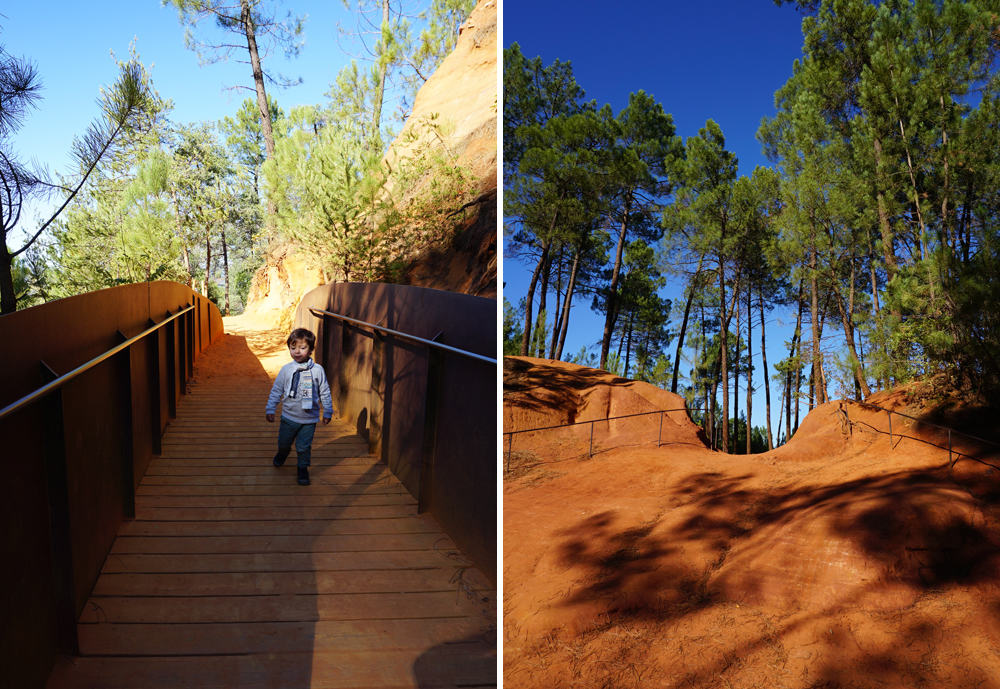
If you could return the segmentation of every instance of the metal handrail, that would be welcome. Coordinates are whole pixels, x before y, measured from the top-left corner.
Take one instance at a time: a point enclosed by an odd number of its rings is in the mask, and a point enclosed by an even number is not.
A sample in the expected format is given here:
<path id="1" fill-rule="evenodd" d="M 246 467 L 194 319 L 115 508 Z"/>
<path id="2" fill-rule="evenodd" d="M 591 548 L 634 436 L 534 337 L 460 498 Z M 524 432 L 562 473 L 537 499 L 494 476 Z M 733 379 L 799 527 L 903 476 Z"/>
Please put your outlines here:
<path id="1" fill-rule="evenodd" d="M 495 365 L 497 364 L 497 359 L 478 354 L 423 338 L 407 333 L 332 312 L 310 307 L 309 311 L 316 316 L 327 316 L 358 325 L 363 326 L 422 344 L 444 350 Z"/>
<path id="2" fill-rule="evenodd" d="M 140 340 L 170 322 L 194 309 L 196 305 L 192 304 L 139 334 L 123 342 L 109 350 L 48 383 L 0 410 L 0 420 L 20 409 L 52 392 L 65 384 Z"/>

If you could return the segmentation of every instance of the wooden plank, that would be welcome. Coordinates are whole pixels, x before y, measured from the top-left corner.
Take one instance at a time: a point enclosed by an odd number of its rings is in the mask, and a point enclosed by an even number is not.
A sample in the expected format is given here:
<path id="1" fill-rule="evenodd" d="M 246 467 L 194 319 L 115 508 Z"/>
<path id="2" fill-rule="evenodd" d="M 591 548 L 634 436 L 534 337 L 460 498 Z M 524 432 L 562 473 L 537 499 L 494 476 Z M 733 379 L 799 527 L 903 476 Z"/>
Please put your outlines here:
<path id="1" fill-rule="evenodd" d="M 286 519 L 295 520 L 328 519 L 392 518 L 406 516 L 415 512 L 415 508 L 409 504 L 403 505 L 387 505 L 320 507 L 248 507 L 244 508 L 232 507 L 180 508 L 137 506 L 136 519 L 177 521 L 192 520 L 271 520 Z"/>
<path id="2" fill-rule="evenodd" d="M 141 486 L 182 485 L 223 486 L 246 486 L 289 485 L 288 476 L 278 471 L 269 473 L 248 475 L 165 475 L 145 476 Z M 351 475 L 331 473 L 323 477 L 321 482 L 317 480 L 317 472 L 311 471 L 313 482 L 310 490 L 317 490 L 321 487 L 340 486 L 351 486 L 355 487 L 383 485 L 401 485 L 388 471 L 383 470 L 380 474 Z"/>
<path id="3" fill-rule="evenodd" d="M 297 485 L 290 485 L 284 479 L 279 483 L 272 484 L 210 485 L 174 484 L 169 485 L 157 484 L 148 485 L 144 483 L 135 491 L 138 498 L 158 496 L 257 496 L 294 496 L 303 497 L 303 493 Z M 397 482 L 384 481 L 357 485 L 336 486 L 324 484 L 319 484 L 310 488 L 309 496 L 408 494 L 405 488 Z"/>
<path id="4" fill-rule="evenodd" d="M 296 571 L 359 571 L 377 569 L 407 569 L 438 568 L 450 564 L 454 565 L 461 564 L 461 560 L 449 559 L 446 553 L 435 551 L 419 550 L 399 552 L 395 551 L 371 553 L 359 552 L 344 554 L 337 553 L 225 554 L 199 554 L 195 555 L 161 554 L 111 554 L 106 561 L 102 572 L 137 572 L 160 573 L 183 572 L 269 572 Z"/>
<path id="5" fill-rule="evenodd" d="M 181 624 L 97 624 L 80 626 L 81 653 L 85 655 L 199 655 L 216 654 L 225 655 L 255 653 L 270 654 L 278 653 L 324 651 L 354 652 L 363 651 L 423 650 L 430 645 L 481 635 L 488 641 L 489 630 L 483 630 L 480 621 L 465 617 L 413 620 L 370 620 L 295 622 L 261 622 Z"/>
<path id="6" fill-rule="evenodd" d="M 455 549 L 454 543 L 448 538 L 439 534 L 423 534 L 303 535 L 249 536 L 196 536 L 180 537 L 118 536 L 110 551 L 114 554 L 219 553 L 253 553 L 362 552 Z"/>
<path id="7" fill-rule="evenodd" d="M 248 475 L 255 476 L 272 476 L 281 471 L 289 472 L 289 479 L 294 480 L 295 465 L 291 462 L 281 469 L 277 469 L 271 464 L 269 456 L 267 462 L 263 461 L 259 465 L 251 465 L 244 467 L 199 467 L 195 466 L 185 467 L 162 467 L 154 463 L 148 469 L 147 476 L 214 476 L 239 477 Z M 384 465 L 369 468 L 349 466 L 327 465 L 318 465 L 315 472 L 309 471 L 313 480 L 331 478 L 335 479 L 348 476 L 362 478 L 382 477 L 391 475 Z"/>
<path id="8" fill-rule="evenodd" d="M 236 508 L 265 507 L 313 507 L 406 505 L 415 507 L 416 501 L 407 493 L 353 494 L 302 494 L 296 495 L 263 496 L 259 495 L 235 496 L 153 496 L 145 495 L 137 498 L 137 503 L 145 508 L 182 508 L 186 507 L 209 508 L 231 507 Z"/>
<path id="9" fill-rule="evenodd" d="M 439 527 L 429 521 L 426 515 L 414 515 L 404 518 L 372 520 L 310 520 L 294 521 L 282 520 L 260 521 L 154 521 L 136 520 L 123 523 L 118 536 L 263 536 L 287 534 L 304 535 L 397 534 L 422 534 L 431 533 L 444 536 Z"/>
<path id="10" fill-rule="evenodd" d="M 160 459 L 208 458 L 235 459 L 251 459 L 263 466 L 271 467 L 270 462 L 277 449 L 276 445 L 266 446 L 262 445 L 254 448 L 235 449 L 228 447 L 218 449 L 198 448 L 189 452 L 184 452 L 165 449 Z M 363 453 L 357 451 L 357 448 L 316 448 L 313 452 L 313 457 L 332 458 L 350 458 L 357 459 L 366 457 Z M 155 460 L 150 464 L 150 469 L 159 466 L 159 460 Z M 373 466 L 379 466 L 374 462 L 369 462 Z"/>
<path id="11" fill-rule="evenodd" d="M 100 687 L 104 689 L 157 689 L 238 687 L 242 689 L 357 689 L 361 688 L 400 689 L 496 686 L 496 646 L 480 642 L 437 644 L 425 650 L 329 651 L 294 653 L 263 653 L 240 655 L 159 657 L 81 657 L 59 666 L 50 680 L 48 689 L 74 689 L 80 687 Z"/>
<path id="12" fill-rule="evenodd" d="M 231 429 L 220 429 L 218 424 L 206 425 L 201 431 L 187 423 L 167 434 L 167 438 L 174 443 L 192 442 L 220 444 L 230 442 L 244 442 L 258 440 L 272 440 L 277 437 L 278 427 L 275 423 L 259 427 L 235 426 Z M 322 431 L 319 426 L 314 436 L 315 439 L 327 444 L 365 444 L 354 434 L 327 434 Z"/>
<path id="13" fill-rule="evenodd" d="M 156 460 L 152 463 L 159 467 L 226 466 L 238 467 L 267 465 L 273 467 L 272 461 L 276 448 L 269 447 L 263 452 L 257 453 L 252 457 L 229 458 L 225 457 L 163 457 Z M 314 450 L 312 454 L 314 460 L 312 464 L 318 466 L 336 466 L 358 470 L 363 470 L 377 466 L 370 458 L 353 456 L 338 457 L 334 451 L 329 453 Z M 286 459 L 286 466 L 296 464 L 296 454 L 294 450 Z"/>
<path id="14" fill-rule="evenodd" d="M 465 616 L 476 611 L 472 603 L 458 591 L 435 592 L 318 594 L 301 593 L 248 596 L 146 597 L 91 596 L 79 619 L 80 625 L 103 623 L 151 623 L 254 622 L 383 619 L 415 619 Z"/>
<path id="15" fill-rule="evenodd" d="M 407 570 L 382 570 L 334 572 L 244 572 L 145 574 L 129 573 L 105 573 L 100 576 L 94 590 L 95 596 L 237 596 L 310 592 L 320 594 L 458 591 L 464 590 L 489 591 L 492 586 L 478 570 L 450 567 Z"/>

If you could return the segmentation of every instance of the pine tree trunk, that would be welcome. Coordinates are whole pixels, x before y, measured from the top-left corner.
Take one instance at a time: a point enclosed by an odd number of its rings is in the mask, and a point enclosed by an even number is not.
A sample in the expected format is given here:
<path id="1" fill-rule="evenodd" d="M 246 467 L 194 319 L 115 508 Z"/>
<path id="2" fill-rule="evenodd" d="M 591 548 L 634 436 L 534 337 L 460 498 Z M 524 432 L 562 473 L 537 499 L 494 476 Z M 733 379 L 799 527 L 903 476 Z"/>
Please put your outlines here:
<path id="1" fill-rule="evenodd" d="M 522 337 L 521 352 L 521 356 L 529 356 L 529 348 L 532 329 L 534 325 L 532 315 L 534 295 L 542 265 L 545 261 L 549 250 L 549 244 L 545 242 L 542 248 L 542 253 L 530 280 L 525 307 L 525 323 Z"/>
<path id="2" fill-rule="evenodd" d="M 619 281 L 626 236 L 628 231 L 628 217 L 630 210 L 630 201 L 626 201 L 624 215 L 620 227 L 614 264 L 606 302 L 606 316 L 603 334 L 599 367 L 605 369 L 617 313 L 617 292 Z"/>
<path id="3" fill-rule="evenodd" d="M 734 302 L 736 321 L 736 329 L 737 338 L 735 346 L 735 359 L 733 363 L 733 407 L 732 411 L 733 417 L 733 434 L 732 438 L 734 455 L 738 452 L 738 429 L 739 378 L 740 370 L 740 357 L 741 335 L 740 323 L 741 315 L 739 307 L 739 301 L 737 298 Z M 738 290 L 738 286 L 734 286 L 734 293 Z"/>
<path id="4" fill-rule="evenodd" d="M 561 318 L 559 340 L 554 358 L 558 360 L 562 358 L 563 350 L 568 329 L 568 325 L 573 295 L 575 290 L 576 278 L 578 273 L 580 254 L 578 249 L 574 255 L 569 282 L 565 298 L 563 304 L 563 314 Z"/>
<path id="5" fill-rule="evenodd" d="M 249 0 L 240 0 L 241 10 L 241 23 L 245 33 L 255 87 L 262 134 L 264 138 L 266 155 L 267 159 L 272 159 L 275 145 L 271 115 L 265 88 L 264 78 L 257 44 L 254 25 Z M 274 199 L 269 196 L 267 204 L 267 235 L 273 239 L 277 214 L 277 207 Z"/>
<path id="6" fill-rule="evenodd" d="M 798 297 L 798 309 L 795 335 L 797 340 L 797 344 L 793 338 L 793 349 L 795 352 L 794 356 L 798 357 L 801 353 L 802 347 L 801 325 L 804 302 L 803 298 L 804 287 L 804 283 L 800 281 Z M 799 394 L 801 389 L 802 369 L 801 361 L 797 364 L 795 370 L 795 383 L 794 387 L 795 409 L 795 414 L 794 427 L 788 435 L 789 439 L 799 426 L 800 412 L 800 405 Z M 790 400 L 793 394 L 790 393 Z"/>
<path id="7" fill-rule="evenodd" d="M 547 305 L 547 296 L 551 266 L 551 254 L 546 251 L 546 257 L 542 267 L 540 292 L 539 297 L 538 329 L 537 358 L 544 358 L 545 354 L 545 326 L 548 320 Z"/>
<path id="8" fill-rule="evenodd" d="M 825 374 L 825 368 L 821 357 L 817 371 L 817 382 L 822 388 L 822 402 L 818 402 L 817 404 L 829 402 L 829 398 L 827 390 L 828 386 Z M 825 328 L 825 319 L 830 310 L 830 293 L 827 293 L 826 298 L 820 312 L 819 331 L 820 342 Z"/>
<path id="9" fill-rule="evenodd" d="M 717 390 L 719 383 L 719 370 L 717 367 L 714 377 L 710 397 L 711 412 L 710 417 L 710 423 L 712 443 L 712 449 L 715 450 L 719 448 L 719 440 L 717 416 L 718 409 L 717 398 Z M 722 426 L 725 427 L 727 424 L 723 422 Z"/>
<path id="10" fill-rule="evenodd" d="M 782 395 L 779 402 L 779 418 L 777 424 L 778 436 L 775 440 L 778 446 L 780 446 L 787 442 L 787 429 L 785 438 L 781 434 L 782 422 L 786 421 L 786 429 L 789 428 L 785 417 L 786 405 L 786 401 L 789 390 L 787 384 L 782 384 Z"/>
<path id="11" fill-rule="evenodd" d="M 814 364 L 810 365 L 809 384 L 808 411 L 811 412 L 815 406 L 816 382 L 816 368 Z"/>
<path id="12" fill-rule="evenodd" d="M 227 242 L 224 230 L 221 234 L 222 250 L 223 266 L 224 270 L 225 292 L 225 310 L 224 315 L 230 315 L 230 283 Z"/>
<path id="13" fill-rule="evenodd" d="M 209 290 L 208 286 L 211 279 L 211 256 L 210 230 L 206 229 L 206 240 L 205 244 L 206 248 L 205 271 L 205 277 L 203 290 L 205 298 L 209 296 Z"/>
<path id="14" fill-rule="evenodd" d="M 762 358 L 763 380 L 765 388 L 766 414 L 766 426 L 768 450 L 774 449 L 772 437 L 771 418 L 771 401 L 766 353 L 765 311 L 762 292 L 759 296 L 759 302 L 761 321 L 761 352 Z M 778 426 L 780 430 L 780 419 Z"/>
<path id="15" fill-rule="evenodd" d="M 897 265 L 894 252 L 894 238 L 888 214 L 887 206 L 881 182 L 884 175 L 880 172 L 882 165 L 882 147 L 880 138 L 876 136 L 873 141 L 874 153 L 876 168 L 876 194 L 879 223 L 883 245 L 883 255 L 887 276 L 887 281 L 891 281 L 897 271 Z"/>
<path id="16" fill-rule="evenodd" d="M 747 329 L 748 367 L 746 373 L 746 429 L 747 433 L 746 444 L 746 454 L 751 454 L 752 450 L 751 435 L 752 393 L 753 388 L 752 383 L 752 316 L 751 303 L 752 293 L 748 279 L 747 294 Z"/>
<path id="17" fill-rule="evenodd" d="M 810 250 L 809 266 L 810 271 L 811 313 L 812 345 L 812 366 L 814 373 L 821 368 L 819 309 L 818 298 L 818 286 L 816 274 L 818 269 L 817 262 L 817 252 L 815 244 L 815 227 L 813 224 L 812 233 L 812 246 Z M 822 390 L 814 385 L 813 390 L 816 394 L 816 404 L 823 404 L 826 400 Z"/>
<path id="18" fill-rule="evenodd" d="M 5 240 L 0 243 L 0 314 L 12 313 L 16 311 L 17 301 L 13 283 L 12 268 L 12 263 L 13 259 L 6 245 Z M 5 236 L 5 232 L 1 234 Z"/>
<path id="19" fill-rule="evenodd" d="M 241 8 L 241 22 L 246 36 L 256 93 L 267 158 L 271 159 L 273 155 L 275 146 L 271 118 L 266 93 L 263 74 L 257 45 L 254 26 L 250 7 L 249 0 L 240 0 Z"/>
<path id="20" fill-rule="evenodd" d="M 629 311 L 629 320 L 625 337 L 627 338 L 626 351 L 625 360 L 622 375 L 627 378 L 629 377 L 630 360 L 634 322 L 634 311 Z"/>
<path id="21" fill-rule="evenodd" d="M 943 157 L 943 183 L 940 219 L 947 237 L 947 243 L 950 248 L 955 249 L 954 228 L 949 219 L 950 209 L 951 182 L 950 173 L 949 139 L 946 125 L 947 115 L 944 96 L 939 94 L 939 102 L 942 116 L 941 122 Z"/>
<path id="22" fill-rule="evenodd" d="M 553 325 L 548 354 L 548 359 L 556 359 L 555 353 L 557 345 L 558 338 L 561 331 L 561 321 L 563 314 L 563 270 L 565 263 L 565 248 L 561 248 L 559 254 L 556 264 L 556 273 L 555 304 L 553 310 Z"/>
<path id="23" fill-rule="evenodd" d="M 388 67 L 387 63 L 383 62 L 377 66 L 379 70 L 378 77 L 378 81 L 373 99 L 372 132 L 373 136 L 373 140 L 378 140 L 380 136 L 381 113 L 383 104 Z M 380 28 L 383 34 L 388 31 L 389 19 L 389 0 L 382 0 L 382 24 Z"/>
<path id="24" fill-rule="evenodd" d="M 867 398 L 871 393 L 855 345 L 853 325 L 850 316 L 853 312 L 853 281 L 855 273 L 852 261 L 850 294 L 847 309 L 845 309 L 839 294 L 835 297 L 841 318 L 846 343 L 852 360 L 852 368 L 857 388 L 861 391 L 862 399 Z"/>
<path id="25" fill-rule="evenodd" d="M 700 301 L 701 320 L 700 318 L 701 330 L 700 350 L 697 361 L 704 361 L 706 354 L 706 328 L 705 307 L 704 297 Z M 703 415 L 703 427 L 706 432 L 707 437 L 711 437 L 710 431 L 711 423 L 709 412 L 709 392 L 707 382 L 703 380 L 702 383 L 704 396 Z M 710 443 L 713 450 L 715 445 Z"/>
<path id="26" fill-rule="evenodd" d="M 720 314 L 720 361 L 722 384 L 723 415 L 722 426 L 722 452 L 729 453 L 729 433 L 728 429 L 729 409 L 729 403 L 728 396 L 729 392 L 728 367 L 728 341 L 727 337 L 728 323 L 726 316 L 726 304 L 724 266 L 723 258 L 720 254 L 719 261 Z"/>
<path id="27" fill-rule="evenodd" d="M 187 244 L 183 242 L 182 247 L 182 259 L 186 274 L 187 274 L 187 287 L 193 287 L 193 276 L 191 266 L 189 248 Z"/>
<path id="28" fill-rule="evenodd" d="M 679 334 L 675 358 L 671 388 L 671 392 L 677 394 L 679 368 L 680 364 L 682 347 L 685 337 L 690 311 L 694 297 L 695 291 L 695 286 L 700 279 L 702 264 L 704 257 L 704 253 L 699 259 L 698 267 L 688 286 L 688 291 L 682 324 Z"/>
<path id="29" fill-rule="evenodd" d="M 193 283 L 188 244 L 184 237 L 183 227 L 181 217 L 178 197 L 176 189 L 172 187 L 171 194 L 173 202 L 176 221 L 176 228 L 177 236 L 181 243 L 182 249 L 182 259 L 187 277 L 187 286 L 191 287 Z"/>

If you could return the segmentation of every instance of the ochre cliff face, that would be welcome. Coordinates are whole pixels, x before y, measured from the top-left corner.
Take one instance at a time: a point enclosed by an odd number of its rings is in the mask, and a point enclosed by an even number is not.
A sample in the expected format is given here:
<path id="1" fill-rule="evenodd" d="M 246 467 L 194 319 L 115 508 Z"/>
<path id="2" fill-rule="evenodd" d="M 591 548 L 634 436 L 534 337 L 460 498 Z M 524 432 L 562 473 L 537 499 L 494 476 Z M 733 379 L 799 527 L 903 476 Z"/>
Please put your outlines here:
<path id="1" fill-rule="evenodd" d="M 392 161 L 406 156 L 407 152 L 432 136 L 421 123 L 433 117 L 440 126 L 443 141 L 462 168 L 473 178 L 473 191 L 478 197 L 461 214 L 462 224 L 449 245 L 427 250 L 411 262 L 401 279 L 404 283 L 491 298 L 497 295 L 497 120 L 498 98 L 497 37 L 497 0 L 481 0 L 462 27 L 456 47 L 423 86 L 416 97 L 413 112 L 400 134 L 390 147 L 387 160 Z M 410 139 L 410 132 L 418 133 L 416 144 Z"/>
<path id="2" fill-rule="evenodd" d="M 415 143 L 407 140 L 414 130 L 418 133 L 417 142 L 426 142 L 431 135 L 421 125 L 432 117 L 439 125 L 444 143 L 457 157 L 457 161 L 477 182 L 477 194 L 497 189 L 497 120 L 498 98 L 497 43 L 497 0 L 480 0 L 461 29 L 456 47 L 420 89 L 415 100 L 413 110 L 402 130 L 390 147 L 387 157 L 390 161 L 405 156 Z"/>
<path id="3" fill-rule="evenodd" d="M 392 166 L 415 147 L 423 144 L 444 145 L 472 180 L 472 191 L 478 197 L 463 210 L 454 209 L 462 225 L 450 244 L 428 251 L 412 260 L 399 281 L 403 283 L 496 298 L 497 146 L 498 73 L 497 68 L 497 0 L 480 0 L 461 29 L 456 47 L 422 87 L 415 98 L 413 111 L 399 135 L 389 148 L 386 159 Z M 290 322 L 299 301 L 306 292 L 325 282 L 319 270 L 310 268 L 302 249 L 290 250 L 286 247 L 274 251 L 254 276 L 246 311 L 262 318 L 272 318 L 276 325 Z M 437 124 L 437 135 L 430 132 L 424 124 L 430 120 Z"/>
<path id="4" fill-rule="evenodd" d="M 326 282 L 320 270 L 309 265 L 301 251 L 287 246 L 267 256 L 266 263 L 255 272 L 247 300 L 247 304 L 244 312 L 256 322 L 274 327 L 288 329 L 291 325 L 296 307 L 304 294 Z"/>

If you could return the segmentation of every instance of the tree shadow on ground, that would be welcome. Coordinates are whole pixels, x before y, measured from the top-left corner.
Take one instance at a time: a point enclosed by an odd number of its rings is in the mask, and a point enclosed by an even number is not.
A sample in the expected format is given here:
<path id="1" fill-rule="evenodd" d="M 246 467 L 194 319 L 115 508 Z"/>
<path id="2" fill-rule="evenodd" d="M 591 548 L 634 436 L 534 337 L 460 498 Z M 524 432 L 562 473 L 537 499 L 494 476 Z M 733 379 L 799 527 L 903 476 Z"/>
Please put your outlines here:
<path id="1" fill-rule="evenodd" d="M 619 377 L 610 377 L 606 371 L 584 368 L 570 370 L 509 357 L 503 357 L 503 397 L 516 395 L 518 407 L 533 411 L 557 411 L 567 416 L 570 421 L 574 420 L 578 407 L 582 400 L 580 393 L 591 390 L 598 385 L 624 385 L 633 381 Z"/>
<path id="2" fill-rule="evenodd" d="M 731 660 L 786 641 L 806 628 L 845 615 L 864 615 L 864 607 L 890 587 L 911 592 L 910 600 L 935 602 L 951 591 L 990 590 L 1000 583 L 1000 541 L 995 528 L 1000 521 L 991 508 L 995 501 L 979 499 L 953 480 L 945 465 L 937 469 L 893 472 L 829 485 L 812 484 L 766 489 L 750 483 L 751 475 L 729 476 L 713 471 L 686 476 L 664 498 L 664 505 L 686 509 L 692 516 L 671 521 L 665 511 L 645 523 L 626 523 L 615 510 L 598 513 L 559 533 L 558 557 L 564 566 L 571 568 L 577 582 L 561 606 L 600 610 L 590 631 L 640 624 L 659 629 L 658 636 L 671 634 L 663 625 L 673 625 L 702 612 L 726 609 L 741 602 L 739 595 L 755 596 L 756 573 L 734 566 L 724 570 L 727 558 L 738 547 L 741 563 L 764 561 L 774 546 L 774 533 L 801 533 L 804 526 L 817 525 L 826 538 L 851 543 L 860 562 L 879 571 L 874 580 L 843 587 L 825 605 L 787 615 L 772 631 L 729 643 L 721 629 L 718 643 L 728 647 L 728 651 L 675 678 L 676 686 L 717 686 L 721 673 L 733 671 Z M 944 621 L 926 613 L 893 611 L 880 625 L 892 643 L 844 644 L 831 622 L 829 637 L 821 638 L 811 686 L 850 686 L 860 666 L 875 680 L 897 687 L 942 680 L 940 669 L 964 655 L 960 644 L 938 640 Z M 956 686 L 977 686 L 974 681 L 992 675 L 972 659 Z M 1000 620 L 1000 600 L 981 596 L 981 614 Z M 1000 480 L 979 475 L 978 484 L 989 483 L 989 497 L 1000 495 Z M 804 560 L 818 553 L 801 552 Z M 845 671 L 845 661 L 857 664 Z"/>

